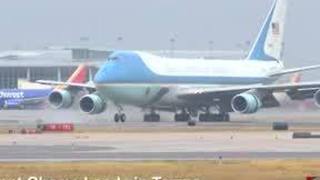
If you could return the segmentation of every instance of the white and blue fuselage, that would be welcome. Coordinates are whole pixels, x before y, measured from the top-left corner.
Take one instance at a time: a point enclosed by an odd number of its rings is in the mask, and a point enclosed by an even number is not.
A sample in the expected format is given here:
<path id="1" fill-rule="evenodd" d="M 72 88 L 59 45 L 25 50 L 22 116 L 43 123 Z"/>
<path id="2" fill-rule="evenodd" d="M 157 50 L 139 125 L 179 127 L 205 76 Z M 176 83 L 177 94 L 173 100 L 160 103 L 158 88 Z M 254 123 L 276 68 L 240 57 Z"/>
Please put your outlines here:
<path id="1" fill-rule="evenodd" d="M 222 60 L 190 59 L 185 59 L 165 58 L 142 52 L 133 52 L 123 51 L 113 53 L 95 75 L 94 82 L 99 93 L 116 103 L 123 104 L 128 104 L 138 106 L 174 106 L 183 103 L 177 97 L 177 92 L 181 93 L 182 89 L 199 88 L 212 88 L 224 86 L 233 86 L 272 83 L 275 79 L 269 75 L 282 71 L 283 67 L 281 60 L 283 45 L 283 33 L 286 8 L 286 0 L 275 0 L 255 41 L 246 59 L 242 60 Z"/>
<path id="2" fill-rule="evenodd" d="M 118 104 L 128 104 L 138 106 L 152 105 L 153 106 L 166 106 L 179 104 L 175 94 L 183 89 L 198 88 L 212 88 L 241 85 L 260 84 L 272 83 L 276 79 L 269 77 L 270 74 L 283 70 L 283 64 L 279 61 L 264 61 L 242 60 L 217 60 L 195 59 L 185 59 L 165 58 L 142 52 L 131 52 L 121 51 L 115 53 L 109 57 L 107 62 L 102 66 L 95 76 L 94 81 L 96 85 L 98 92 L 109 99 Z M 162 88 L 167 88 L 168 92 L 154 101 L 153 101 L 159 94 Z"/>

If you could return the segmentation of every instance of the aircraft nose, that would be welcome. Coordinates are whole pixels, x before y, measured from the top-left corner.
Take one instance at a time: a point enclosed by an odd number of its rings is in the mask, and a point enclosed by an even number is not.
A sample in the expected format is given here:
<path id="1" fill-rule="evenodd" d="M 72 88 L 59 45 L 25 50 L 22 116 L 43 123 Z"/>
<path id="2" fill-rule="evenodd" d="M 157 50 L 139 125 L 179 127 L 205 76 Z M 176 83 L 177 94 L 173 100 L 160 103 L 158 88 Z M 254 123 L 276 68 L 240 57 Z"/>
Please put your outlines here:
<path id="1" fill-rule="evenodd" d="M 94 78 L 94 82 L 97 83 L 105 83 L 107 82 L 115 75 L 117 71 L 116 70 L 115 64 L 113 63 L 107 62 L 109 63 L 107 63 L 100 67 L 100 68 L 96 74 Z"/>
<path id="2" fill-rule="evenodd" d="M 101 67 L 95 75 L 94 80 L 95 83 L 103 83 L 106 78 L 107 71 L 106 69 Z"/>

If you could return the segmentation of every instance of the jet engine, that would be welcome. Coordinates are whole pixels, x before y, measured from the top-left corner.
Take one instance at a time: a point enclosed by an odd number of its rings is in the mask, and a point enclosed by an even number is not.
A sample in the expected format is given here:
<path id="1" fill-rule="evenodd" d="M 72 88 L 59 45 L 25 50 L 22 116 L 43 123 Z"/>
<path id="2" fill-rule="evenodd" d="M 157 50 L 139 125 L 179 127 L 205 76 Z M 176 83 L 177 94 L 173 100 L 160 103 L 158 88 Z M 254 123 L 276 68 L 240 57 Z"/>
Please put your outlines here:
<path id="1" fill-rule="evenodd" d="M 72 105 L 73 101 L 73 98 L 70 92 L 66 90 L 54 90 L 54 91 L 50 93 L 49 97 L 49 101 L 50 105 L 57 109 L 68 108 Z"/>
<path id="2" fill-rule="evenodd" d="M 232 98 L 231 103 L 232 109 L 236 112 L 237 112 L 245 114 L 250 114 L 255 113 L 262 107 L 262 103 L 260 99 L 257 95 L 249 93 L 243 93 L 238 95 L 237 95 Z"/>
<path id="3" fill-rule="evenodd" d="M 314 95 L 315 104 L 319 107 L 320 107 L 320 90 L 318 90 Z"/>
<path id="4" fill-rule="evenodd" d="M 83 112 L 91 114 L 98 114 L 104 111 L 106 107 L 106 103 L 105 102 L 101 97 L 96 94 L 91 94 L 83 96 L 80 100 L 80 108 Z"/>

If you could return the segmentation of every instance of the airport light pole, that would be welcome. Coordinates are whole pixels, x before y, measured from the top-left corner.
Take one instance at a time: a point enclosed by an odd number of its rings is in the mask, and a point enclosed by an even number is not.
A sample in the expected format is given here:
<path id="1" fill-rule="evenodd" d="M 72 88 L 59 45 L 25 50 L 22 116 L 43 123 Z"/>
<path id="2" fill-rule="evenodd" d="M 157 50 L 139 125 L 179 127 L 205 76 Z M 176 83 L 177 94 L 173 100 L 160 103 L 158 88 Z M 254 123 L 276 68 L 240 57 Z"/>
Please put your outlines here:
<path id="1" fill-rule="evenodd" d="M 122 45 L 123 37 L 122 36 L 118 36 L 116 40 L 117 40 L 117 44 L 118 48 L 117 46 L 118 50 L 123 47 L 120 46 Z"/>
<path id="2" fill-rule="evenodd" d="M 242 51 L 241 52 L 244 56 L 245 57 L 247 53 L 247 49 L 248 49 L 250 45 L 250 41 L 246 41 L 243 43 L 237 43 L 236 46 L 238 48 Z"/>
<path id="3" fill-rule="evenodd" d="M 208 40 L 209 47 L 209 51 L 212 52 L 213 50 L 213 45 L 214 43 L 211 39 L 209 42 Z"/>
<path id="4" fill-rule="evenodd" d="M 251 44 L 251 41 L 247 40 L 245 43 L 245 47 L 246 45 L 245 50 L 245 56 L 244 54 L 245 58 L 247 56 L 249 52 L 248 52 L 250 48 Z"/>
<path id="5" fill-rule="evenodd" d="M 171 54 L 171 57 L 174 57 L 175 43 L 176 42 L 175 37 L 174 39 L 173 37 L 169 39 L 171 47 L 170 49 L 171 53 L 170 51 Z"/>
<path id="6" fill-rule="evenodd" d="M 209 47 L 209 51 L 207 56 L 210 57 L 212 56 L 213 52 L 213 46 L 214 42 L 211 40 L 209 40 L 208 43 Z"/>
<path id="7" fill-rule="evenodd" d="M 90 41 L 90 37 L 86 36 L 81 36 L 79 39 L 81 44 L 85 46 L 89 46 Z"/>

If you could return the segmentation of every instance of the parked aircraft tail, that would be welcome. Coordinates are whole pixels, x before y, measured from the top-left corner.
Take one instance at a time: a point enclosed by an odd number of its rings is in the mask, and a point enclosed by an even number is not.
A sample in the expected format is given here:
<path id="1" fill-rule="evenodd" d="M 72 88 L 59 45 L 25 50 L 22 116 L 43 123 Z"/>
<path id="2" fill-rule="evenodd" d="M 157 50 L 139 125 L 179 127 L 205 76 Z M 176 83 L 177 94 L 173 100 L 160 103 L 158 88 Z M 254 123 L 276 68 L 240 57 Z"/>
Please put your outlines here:
<path id="1" fill-rule="evenodd" d="M 85 83 L 87 80 L 87 75 L 88 71 L 87 68 L 85 64 L 80 64 L 77 68 L 68 79 L 67 82 L 68 83 Z M 64 89 L 65 86 L 64 85 L 60 85 L 56 87 L 55 90 L 60 89 Z"/>
<path id="2" fill-rule="evenodd" d="M 80 64 L 74 72 L 69 78 L 67 82 L 74 83 L 82 83 L 86 82 L 87 78 L 87 68 L 84 64 Z"/>

